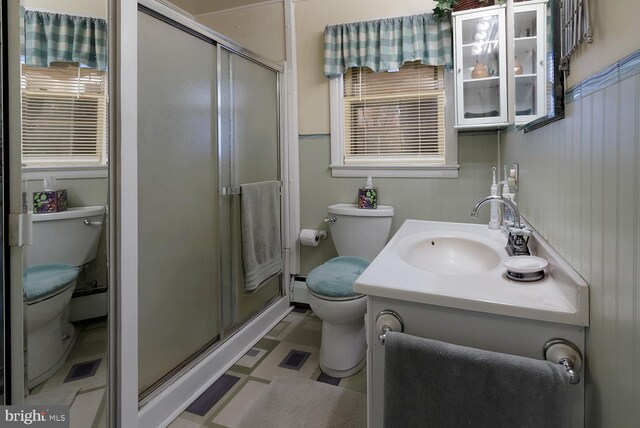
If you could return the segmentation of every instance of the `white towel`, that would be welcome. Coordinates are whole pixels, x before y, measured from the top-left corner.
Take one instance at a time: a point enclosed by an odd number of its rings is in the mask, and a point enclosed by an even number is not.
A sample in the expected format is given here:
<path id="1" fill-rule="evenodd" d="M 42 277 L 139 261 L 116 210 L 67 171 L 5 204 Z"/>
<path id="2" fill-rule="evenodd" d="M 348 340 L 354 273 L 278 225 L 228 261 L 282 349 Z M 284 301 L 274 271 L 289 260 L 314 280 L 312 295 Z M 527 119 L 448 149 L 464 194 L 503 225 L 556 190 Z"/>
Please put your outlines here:
<path id="1" fill-rule="evenodd" d="M 280 219 L 280 183 L 276 181 L 267 181 L 241 185 L 241 228 L 242 248 L 245 276 L 245 291 L 254 291 L 269 278 L 282 270 L 282 255 Z"/>

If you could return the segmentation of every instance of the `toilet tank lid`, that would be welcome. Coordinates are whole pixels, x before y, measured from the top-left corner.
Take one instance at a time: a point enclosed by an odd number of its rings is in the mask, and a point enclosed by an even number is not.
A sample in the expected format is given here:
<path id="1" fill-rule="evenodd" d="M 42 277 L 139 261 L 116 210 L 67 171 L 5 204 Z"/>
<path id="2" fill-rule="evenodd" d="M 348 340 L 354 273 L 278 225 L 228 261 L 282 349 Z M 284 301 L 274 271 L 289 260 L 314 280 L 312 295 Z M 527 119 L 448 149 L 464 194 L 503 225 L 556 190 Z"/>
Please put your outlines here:
<path id="1" fill-rule="evenodd" d="M 68 208 L 67 210 L 58 212 L 33 214 L 32 218 L 34 222 L 42 221 L 55 220 L 68 219 L 103 215 L 105 212 L 105 206 L 87 206 L 83 207 L 78 207 Z"/>
<path id="2" fill-rule="evenodd" d="M 328 213 L 330 214 L 354 216 L 379 217 L 390 217 L 394 215 L 394 208 L 391 206 L 380 205 L 375 209 L 364 209 L 358 208 L 357 204 L 336 204 L 328 207 Z"/>

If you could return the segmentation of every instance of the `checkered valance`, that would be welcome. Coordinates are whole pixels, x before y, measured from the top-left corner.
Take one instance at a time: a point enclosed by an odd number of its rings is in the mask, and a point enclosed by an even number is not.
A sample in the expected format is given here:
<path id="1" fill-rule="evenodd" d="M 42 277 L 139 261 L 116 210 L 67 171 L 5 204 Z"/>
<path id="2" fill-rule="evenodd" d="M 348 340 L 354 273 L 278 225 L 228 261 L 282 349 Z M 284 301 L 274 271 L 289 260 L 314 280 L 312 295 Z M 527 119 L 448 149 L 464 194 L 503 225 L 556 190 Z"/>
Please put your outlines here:
<path id="1" fill-rule="evenodd" d="M 103 19 L 27 10 L 24 12 L 22 49 L 26 65 L 47 67 L 53 62 L 76 62 L 93 69 L 102 70 L 107 69 L 107 22 Z"/>
<path id="2" fill-rule="evenodd" d="M 431 13 L 411 16 L 327 26 L 324 33 L 324 74 L 328 77 L 344 74 L 347 68 L 366 66 L 376 72 L 382 71 L 397 70 L 406 62 L 419 61 L 426 65 L 450 65 L 452 61 L 452 47 L 451 24 L 447 19 L 435 19 Z"/>

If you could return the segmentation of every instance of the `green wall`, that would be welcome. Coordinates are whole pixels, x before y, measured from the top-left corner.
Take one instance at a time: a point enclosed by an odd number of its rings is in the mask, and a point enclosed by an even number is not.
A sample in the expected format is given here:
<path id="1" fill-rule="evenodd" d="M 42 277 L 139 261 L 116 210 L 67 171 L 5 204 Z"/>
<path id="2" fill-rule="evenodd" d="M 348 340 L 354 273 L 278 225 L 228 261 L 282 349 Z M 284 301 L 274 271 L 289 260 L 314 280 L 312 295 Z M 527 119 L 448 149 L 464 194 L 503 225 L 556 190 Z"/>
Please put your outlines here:
<path id="1" fill-rule="evenodd" d="M 378 188 L 379 205 L 394 205 L 395 211 L 391 234 L 395 233 L 406 219 L 412 219 L 459 222 L 488 222 L 488 209 L 481 211 L 480 220 L 472 219 L 469 214 L 475 202 L 489 193 L 491 181 L 491 167 L 497 164 L 497 139 L 495 134 L 460 134 L 459 139 L 459 162 L 461 166 L 458 179 L 412 178 L 374 178 L 374 186 Z M 330 135 L 313 135 L 300 135 L 300 184 L 301 228 L 315 229 L 328 228 L 322 221 L 327 215 L 327 206 L 337 203 L 356 203 L 357 189 L 365 183 L 363 178 L 333 178 L 329 167 L 330 159 Z M 306 275 L 310 270 L 337 255 L 331 237 L 316 247 L 301 247 L 300 274 Z"/>

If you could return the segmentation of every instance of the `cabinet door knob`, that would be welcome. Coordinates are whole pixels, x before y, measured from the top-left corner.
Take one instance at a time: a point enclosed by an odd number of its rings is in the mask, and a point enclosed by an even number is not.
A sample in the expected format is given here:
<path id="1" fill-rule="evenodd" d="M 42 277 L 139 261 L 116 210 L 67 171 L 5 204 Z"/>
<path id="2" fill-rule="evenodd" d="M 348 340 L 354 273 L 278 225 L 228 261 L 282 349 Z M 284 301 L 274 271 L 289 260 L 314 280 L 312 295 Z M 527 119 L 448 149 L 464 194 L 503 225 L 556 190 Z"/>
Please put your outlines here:
<path id="1" fill-rule="evenodd" d="M 457 72 L 458 71 L 459 74 L 462 70 L 461 68 L 458 68 Z"/>
<path id="2" fill-rule="evenodd" d="M 544 60 L 540 60 L 540 65 L 543 66 L 544 64 Z"/>

